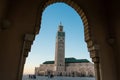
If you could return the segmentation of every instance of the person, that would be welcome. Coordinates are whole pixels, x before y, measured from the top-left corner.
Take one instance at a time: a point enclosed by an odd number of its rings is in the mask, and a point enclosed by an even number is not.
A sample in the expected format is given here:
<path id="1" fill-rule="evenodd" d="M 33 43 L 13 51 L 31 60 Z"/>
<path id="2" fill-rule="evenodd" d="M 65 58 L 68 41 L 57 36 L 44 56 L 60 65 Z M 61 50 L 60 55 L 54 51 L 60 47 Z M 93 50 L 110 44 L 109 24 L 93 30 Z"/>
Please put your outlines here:
<path id="1" fill-rule="evenodd" d="M 51 78 L 55 77 L 51 74 L 50 77 Z"/>
<path id="2" fill-rule="evenodd" d="M 33 75 L 33 79 L 36 79 L 36 75 Z"/>

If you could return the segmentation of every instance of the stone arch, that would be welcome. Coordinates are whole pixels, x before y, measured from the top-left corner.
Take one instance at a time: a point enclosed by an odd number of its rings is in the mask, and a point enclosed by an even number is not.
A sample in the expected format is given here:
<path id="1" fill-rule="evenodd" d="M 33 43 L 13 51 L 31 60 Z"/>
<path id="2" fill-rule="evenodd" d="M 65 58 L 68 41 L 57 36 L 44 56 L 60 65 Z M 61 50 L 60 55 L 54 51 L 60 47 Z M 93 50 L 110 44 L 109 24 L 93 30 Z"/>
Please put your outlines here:
<path id="1" fill-rule="evenodd" d="M 92 60 L 95 64 L 95 71 L 97 72 L 95 72 L 97 76 L 96 80 L 100 80 L 99 64 L 99 62 L 98 49 L 99 49 L 97 44 L 95 44 L 93 38 L 92 37 L 93 35 L 91 33 L 91 29 L 88 22 L 89 22 L 87 19 L 87 17 L 84 12 L 82 8 L 77 3 L 76 4 L 74 0 L 41 0 L 39 5 L 41 6 L 38 7 L 38 11 L 36 15 L 36 19 L 35 24 L 34 33 L 35 35 L 39 33 L 41 23 L 42 17 L 42 13 L 45 9 L 46 7 L 54 3 L 61 2 L 65 3 L 70 6 L 78 13 L 82 20 L 84 27 L 84 32 L 85 40 L 87 44 L 88 50 L 90 52 L 90 56 L 92 59 Z"/>
<path id="2" fill-rule="evenodd" d="M 91 53 L 92 50 L 92 54 L 90 54 L 90 57 L 95 59 L 91 59 L 94 61 L 92 62 L 98 62 L 99 58 L 98 60 L 98 53 L 97 55 L 96 50 L 98 50 L 98 45 L 94 43 L 93 36 L 91 33 L 91 29 L 88 22 L 87 17 L 84 12 L 82 8 L 76 3 L 72 0 L 41 0 L 40 5 L 38 8 L 38 10 L 36 18 L 35 26 L 34 33 L 37 34 L 38 34 L 41 27 L 40 28 L 41 24 L 42 16 L 42 12 L 44 11 L 46 7 L 54 3 L 61 2 L 65 3 L 70 6 L 78 13 L 82 20 L 84 27 L 84 33 L 86 44 L 87 42 L 88 51 Z"/>
<path id="3" fill-rule="evenodd" d="M 46 7 L 54 3 L 61 2 L 65 3 L 72 7 L 80 16 L 82 20 L 84 27 L 85 39 L 86 43 L 88 40 L 92 40 L 91 37 L 91 32 L 89 31 L 91 31 L 89 26 L 87 18 L 82 8 L 80 8 L 80 6 L 78 4 L 71 0 L 44 0 L 43 2 L 42 0 L 38 9 L 37 17 L 35 18 L 37 18 L 36 21 L 35 25 L 36 23 L 35 28 L 35 32 L 36 34 L 39 33 L 40 28 L 39 24 L 41 24 L 42 14 L 42 13 L 45 9 Z"/>

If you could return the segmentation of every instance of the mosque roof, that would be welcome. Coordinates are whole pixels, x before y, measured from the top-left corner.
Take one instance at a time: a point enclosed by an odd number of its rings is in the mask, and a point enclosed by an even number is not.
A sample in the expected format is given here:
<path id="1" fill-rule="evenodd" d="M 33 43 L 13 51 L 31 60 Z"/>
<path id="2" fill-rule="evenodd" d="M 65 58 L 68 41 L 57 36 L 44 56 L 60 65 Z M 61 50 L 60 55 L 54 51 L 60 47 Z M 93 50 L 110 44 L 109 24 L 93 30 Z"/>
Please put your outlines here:
<path id="1" fill-rule="evenodd" d="M 86 59 L 82 59 L 70 58 L 65 58 L 65 63 L 86 63 L 91 62 Z"/>
<path id="2" fill-rule="evenodd" d="M 72 57 L 70 58 L 65 58 L 65 63 L 88 63 L 91 62 L 86 59 L 77 59 Z M 44 62 L 42 63 L 44 64 L 54 64 L 54 61 L 46 61 Z"/>
<path id="3" fill-rule="evenodd" d="M 46 61 L 44 62 L 42 63 L 44 64 L 54 64 L 54 61 Z"/>

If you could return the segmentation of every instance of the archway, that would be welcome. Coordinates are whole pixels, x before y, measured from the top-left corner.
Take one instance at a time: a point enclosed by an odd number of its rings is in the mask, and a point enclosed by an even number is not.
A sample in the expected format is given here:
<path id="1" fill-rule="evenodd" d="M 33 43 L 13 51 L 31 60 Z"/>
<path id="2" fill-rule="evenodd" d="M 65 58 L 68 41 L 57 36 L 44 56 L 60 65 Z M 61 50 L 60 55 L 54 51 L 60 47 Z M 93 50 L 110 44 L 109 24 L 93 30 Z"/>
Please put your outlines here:
<path id="1" fill-rule="evenodd" d="M 90 27 L 88 22 L 87 17 L 84 12 L 83 9 L 81 9 L 80 5 L 79 5 L 73 1 L 71 0 L 44 0 L 46 1 L 41 1 L 41 3 L 39 9 L 37 10 L 39 10 L 38 14 L 39 12 L 38 16 L 40 16 L 36 18 L 38 18 L 36 22 L 37 25 L 39 22 L 39 20 L 41 25 L 41 21 L 42 13 L 40 12 L 43 12 L 47 6 L 48 6 L 54 3 L 61 2 L 68 4 L 70 6 L 75 9 L 75 10 L 80 16 L 83 22 L 84 26 L 84 28 L 85 40 L 87 44 L 88 50 L 90 53 L 90 58 L 91 56 L 93 63 L 94 61 L 95 70 L 96 80 L 100 80 L 100 73 L 99 69 L 100 71 L 99 66 L 99 55 L 98 51 L 99 51 L 97 43 L 96 45 L 92 37 L 93 35 L 91 33 Z M 35 33 L 38 33 L 39 31 L 39 27 L 36 27 L 35 29 Z"/>
<path id="2" fill-rule="evenodd" d="M 44 0 L 46 1 L 41 1 L 38 11 L 38 15 L 36 20 L 36 24 L 38 24 L 40 20 L 40 25 L 41 23 L 41 19 L 43 10 L 49 5 L 57 2 L 63 2 L 74 8 L 79 15 L 80 15 L 82 20 L 84 24 L 84 28 L 85 32 L 84 30 L 85 36 L 85 41 L 87 42 L 89 53 L 90 51 L 90 55 L 92 59 L 95 64 L 96 78 L 96 80 L 100 80 L 99 66 L 99 62 L 98 51 L 97 53 L 98 49 L 96 45 L 95 45 L 91 36 L 91 32 L 88 22 L 87 18 L 84 12 L 80 7 L 81 6 L 77 5 L 78 4 L 73 1 L 69 0 Z M 35 27 L 35 33 L 36 35 L 39 31 L 39 28 L 41 27 Z"/>

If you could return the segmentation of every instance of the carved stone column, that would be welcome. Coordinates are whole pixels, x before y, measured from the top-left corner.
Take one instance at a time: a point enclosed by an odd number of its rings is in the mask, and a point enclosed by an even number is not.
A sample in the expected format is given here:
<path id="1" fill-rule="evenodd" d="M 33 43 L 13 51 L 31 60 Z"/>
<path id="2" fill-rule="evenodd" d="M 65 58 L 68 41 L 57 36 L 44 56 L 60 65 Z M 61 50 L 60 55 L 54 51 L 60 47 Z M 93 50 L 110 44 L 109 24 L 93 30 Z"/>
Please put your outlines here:
<path id="1" fill-rule="evenodd" d="M 100 78 L 100 74 L 99 61 L 99 46 L 95 44 L 94 45 L 92 40 L 88 40 L 90 41 L 87 41 L 88 47 L 89 53 L 90 51 L 90 56 L 92 59 L 92 60 L 94 63 L 95 76 L 96 80 L 102 80 Z"/>
<path id="2" fill-rule="evenodd" d="M 93 63 L 94 61 L 94 67 L 96 80 L 101 80 L 100 77 L 101 77 L 100 74 L 99 61 L 99 46 L 98 45 L 94 43 L 92 35 L 91 28 L 88 24 L 86 17 L 85 16 L 82 18 L 84 25 L 84 30 L 85 36 L 85 40 L 87 44 L 88 50 L 90 53 L 90 58 L 91 56 Z M 85 17 L 85 18 L 84 19 L 84 17 Z"/>
<path id="3" fill-rule="evenodd" d="M 98 50 L 94 49 L 95 50 L 91 50 L 90 53 L 90 57 L 91 57 L 93 62 L 94 62 L 95 75 L 96 80 L 100 80 L 100 73 L 99 62 L 99 58 L 98 53 L 99 55 Z"/>
<path id="4" fill-rule="evenodd" d="M 19 71 L 18 74 L 19 72 L 18 79 L 18 80 L 22 80 L 22 76 L 25 62 L 26 60 L 26 56 L 27 58 L 29 51 L 30 53 L 31 47 L 31 46 L 33 43 L 35 36 L 34 34 L 25 34 L 23 45 L 23 49 L 21 55 L 19 67 Z"/>

